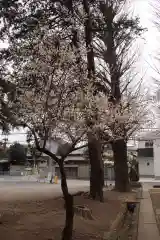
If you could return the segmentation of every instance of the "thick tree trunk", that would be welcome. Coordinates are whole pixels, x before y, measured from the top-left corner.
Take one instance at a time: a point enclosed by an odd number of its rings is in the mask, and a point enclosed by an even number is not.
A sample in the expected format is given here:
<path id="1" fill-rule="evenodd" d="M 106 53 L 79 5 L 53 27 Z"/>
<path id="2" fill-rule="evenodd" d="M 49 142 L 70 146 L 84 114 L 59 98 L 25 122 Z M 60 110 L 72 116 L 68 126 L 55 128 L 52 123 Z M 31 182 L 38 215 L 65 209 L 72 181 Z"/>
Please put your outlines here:
<path id="1" fill-rule="evenodd" d="M 73 226 L 74 211 L 73 202 L 73 197 L 70 193 L 69 195 L 67 183 L 66 176 L 64 169 L 63 163 L 62 163 L 60 164 L 59 164 L 61 176 L 61 188 L 63 193 L 65 204 L 66 213 L 65 226 L 62 233 L 62 240 L 72 240 Z"/>
<path id="2" fill-rule="evenodd" d="M 101 150 L 101 143 L 93 134 L 89 133 L 88 136 L 88 146 L 90 162 L 91 171 L 90 174 L 90 195 L 92 199 L 97 199 L 103 202 L 103 195 L 104 177 L 104 169 L 102 157 Z"/>
<path id="3" fill-rule="evenodd" d="M 97 198 L 101 201 L 103 201 L 103 194 L 104 178 L 103 165 L 101 153 L 101 145 L 100 141 L 95 138 L 90 132 L 88 135 L 88 139 L 89 147 L 88 145 L 91 170 L 90 177 L 90 195 L 93 199 L 97 199 Z M 84 24 L 85 30 L 85 39 L 87 54 L 88 79 L 89 78 L 92 82 L 95 77 L 95 70 L 94 55 L 93 46 L 92 25 L 92 19 L 90 14 L 90 10 L 89 1 L 87 0 L 83 0 L 83 6 L 84 12 L 86 15 L 86 19 Z"/>
<path id="4" fill-rule="evenodd" d="M 64 197 L 65 201 L 66 214 L 65 225 L 65 226 L 62 233 L 62 240 L 72 240 L 73 226 L 74 211 L 73 206 L 73 196 L 70 194 L 68 194 L 68 195 Z"/>
<path id="5" fill-rule="evenodd" d="M 114 162 L 115 178 L 115 189 L 121 192 L 125 192 L 129 191 L 130 187 L 129 186 L 129 176 L 128 171 L 127 154 L 127 144 L 125 140 L 121 139 L 122 140 L 118 140 L 113 143 L 112 146 L 114 158 Z"/>
<path id="6" fill-rule="evenodd" d="M 129 174 L 130 181 L 133 182 L 138 182 L 139 180 L 139 171 L 138 162 L 134 160 L 133 159 Z"/>

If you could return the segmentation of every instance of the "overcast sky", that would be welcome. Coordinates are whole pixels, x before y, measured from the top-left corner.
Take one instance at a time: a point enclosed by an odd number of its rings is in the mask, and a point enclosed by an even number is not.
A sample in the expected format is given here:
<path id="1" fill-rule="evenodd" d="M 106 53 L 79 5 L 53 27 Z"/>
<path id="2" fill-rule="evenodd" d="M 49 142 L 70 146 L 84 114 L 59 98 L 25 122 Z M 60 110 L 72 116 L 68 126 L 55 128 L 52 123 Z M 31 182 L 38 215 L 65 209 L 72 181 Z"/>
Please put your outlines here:
<path id="1" fill-rule="evenodd" d="M 153 23 L 153 12 L 150 5 L 150 0 L 137 0 L 131 0 L 132 4 L 134 2 L 133 6 L 132 7 L 134 14 L 139 16 L 140 18 L 141 24 L 142 26 L 147 28 L 148 29 L 145 33 L 143 39 L 139 42 L 140 56 L 140 60 L 138 63 L 138 67 L 139 73 L 143 76 L 144 72 L 145 74 L 145 84 L 148 88 L 152 89 L 153 84 L 152 77 L 152 76 L 156 76 L 156 75 L 151 66 L 152 66 L 155 61 L 154 62 L 154 57 L 158 48 L 158 44 L 159 36 L 158 32 Z M 26 139 L 26 135 L 22 133 L 25 131 L 23 129 L 19 131 L 17 130 L 16 130 L 9 135 L 8 139 L 10 143 L 16 141 L 21 142 L 19 143 L 24 143 Z M 4 139 L 4 136 L 0 135 L 0 139 Z M 2 43 L 0 43 L 0 47 L 3 47 Z M 154 0 L 151 0 L 152 2 L 154 4 Z"/>

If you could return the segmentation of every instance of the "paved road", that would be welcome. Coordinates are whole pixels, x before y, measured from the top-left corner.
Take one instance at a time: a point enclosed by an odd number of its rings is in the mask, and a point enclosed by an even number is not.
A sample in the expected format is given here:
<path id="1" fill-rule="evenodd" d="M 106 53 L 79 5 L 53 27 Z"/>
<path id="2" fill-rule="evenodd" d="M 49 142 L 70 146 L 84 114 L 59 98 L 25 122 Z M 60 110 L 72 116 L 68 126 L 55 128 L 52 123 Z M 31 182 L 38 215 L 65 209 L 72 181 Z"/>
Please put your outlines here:
<path id="1" fill-rule="evenodd" d="M 32 177 L 28 180 L 28 177 L 21 177 L 1 176 L 0 179 L 0 201 L 7 200 L 18 200 L 27 199 L 52 198 L 58 196 L 62 194 L 61 190 L 60 181 L 58 181 L 58 184 L 40 183 L 36 182 L 36 178 Z M 82 191 L 87 191 L 89 188 L 89 181 L 77 180 L 68 180 L 69 191 L 73 193 L 73 192 Z M 141 182 L 143 182 L 143 186 L 144 190 L 147 190 L 151 188 L 155 184 L 160 184 L 160 181 L 156 181 L 152 179 L 140 179 Z M 114 183 L 108 181 L 107 180 L 107 184 Z"/>
<path id="2" fill-rule="evenodd" d="M 35 177 L 30 177 L 30 179 L 27 178 L 29 177 L 19 177 L 5 176 L 1 176 L 0 179 L 0 201 L 17 200 L 30 199 L 34 199 L 51 198 L 59 196 L 62 194 L 61 187 L 61 183 L 59 179 L 58 184 L 55 184 L 43 183 L 43 180 L 40 184 Z M 68 184 L 69 190 L 72 193 L 79 191 L 88 191 L 89 189 L 89 181 L 79 180 L 67 180 Z M 107 184 L 113 184 L 113 182 L 107 181 Z"/>
<path id="3" fill-rule="evenodd" d="M 35 181 L 35 179 L 26 180 L 23 178 L 19 177 L 3 177 L 5 178 L 0 178 L 0 201 L 17 200 L 29 199 L 50 198 L 56 197 L 61 195 L 62 194 L 60 181 L 58 181 L 58 184 L 54 184 L 44 183 L 43 182 L 39 183 Z M 73 180 L 68 180 L 68 183 L 69 191 L 73 193 L 79 191 L 87 191 L 89 188 L 89 181 Z"/>

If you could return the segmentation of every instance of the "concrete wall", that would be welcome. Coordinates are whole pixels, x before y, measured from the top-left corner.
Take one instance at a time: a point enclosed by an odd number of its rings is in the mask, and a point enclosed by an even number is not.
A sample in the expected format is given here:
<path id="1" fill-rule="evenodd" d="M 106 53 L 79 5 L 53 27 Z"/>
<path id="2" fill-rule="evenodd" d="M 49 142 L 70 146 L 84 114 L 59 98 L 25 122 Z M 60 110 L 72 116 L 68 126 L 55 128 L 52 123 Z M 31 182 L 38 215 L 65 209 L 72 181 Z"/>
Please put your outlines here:
<path id="1" fill-rule="evenodd" d="M 158 140 L 154 140 L 154 146 L 153 144 L 154 150 L 154 172 L 155 178 L 160 178 L 160 139 L 156 139 Z"/>
<path id="2" fill-rule="evenodd" d="M 145 148 L 145 142 L 147 141 L 139 141 L 138 146 L 139 149 L 141 149 Z"/>
<path id="3" fill-rule="evenodd" d="M 10 168 L 10 175 L 13 176 L 21 176 L 21 172 L 24 172 L 25 168 L 25 166 L 15 165 L 11 165 Z"/>
<path id="4" fill-rule="evenodd" d="M 78 168 L 78 178 L 81 179 L 89 179 L 90 173 L 90 166 L 88 165 L 79 165 Z"/>
<path id="5" fill-rule="evenodd" d="M 68 178 L 88 179 L 90 178 L 90 166 L 88 165 L 65 165 L 65 167 L 66 173 Z M 25 172 L 25 166 L 19 166 L 12 165 L 10 169 L 10 175 L 15 176 L 20 176 L 21 174 L 21 172 Z M 104 175 L 105 179 L 110 180 L 114 180 L 114 169 L 113 167 L 109 167 L 105 166 L 104 173 Z M 48 168 L 45 163 L 45 166 L 40 166 L 40 170 L 48 173 L 49 172 L 49 168 Z M 59 167 L 56 165 L 54 166 L 56 173 L 60 177 Z"/>
<path id="6" fill-rule="evenodd" d="M 141 178 L 143 176 L 148 177 L 153 177 L 154 175 L 154 162 L 153 158 L 142 157 L 138 157 L 137 159 L 139 163 L 139 172 Z"/>
<path id="7" fill-rule="evenodd" d="M 78 164 L 78 161 L 84 161 L 85 159 L 85 157 L 84 156 L 80 156 L 76 155 L 78 156 L 74 155 L 76 156 L 72 155 L 74 156 L 70 155 L 64 160 L 67 161 L 77 161 Z"/>
<path id="8" fill-rule="evenodd" d="M 81 179 L 89 179 L 90 177 L 90 166 L 88 165 L 79 165 L 78 168 L 78 178 Z M 114 167 L 109 167 L 105 165 L 104 168 L 104 178 L 107 180 L 114 180 Z"/>
<path id="9" fill-rule="evenodd" d="M 65 170 L 65 171 L 67 178 L 76 179 L 78 178 L 78 165 L 66 165 L 64 166 Z M 61 177 L 60 170 L 58 165 L 56 165 L 55 168 L 55 173 L 59 178 Z"/>

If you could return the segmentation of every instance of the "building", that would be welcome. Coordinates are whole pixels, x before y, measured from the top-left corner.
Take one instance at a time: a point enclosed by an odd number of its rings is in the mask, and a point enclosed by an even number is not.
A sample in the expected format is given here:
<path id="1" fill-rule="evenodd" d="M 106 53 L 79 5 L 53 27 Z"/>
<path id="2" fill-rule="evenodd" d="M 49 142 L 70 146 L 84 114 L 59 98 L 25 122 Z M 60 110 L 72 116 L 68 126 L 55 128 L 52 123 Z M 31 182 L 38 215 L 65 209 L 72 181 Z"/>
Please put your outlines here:
<path id="1" fill-rule="evenodd" d="M 138 154 L 137 159 L 139 163 L 139 172 L 141 177 L 152 177 L 156 179 L 160 179 L 160 131 L 156 130 L 158 131 L 155 131 L 149 132 L 144 135 L 140 137 L 138 147 Z"/>
<path id="2" fill-rule="evenodd" d="M 81 149 L 74 151 L 68 155 L 64 162 L 64 167 L 66 172 L 67 178 L 78 179 L 89 179 L 90 175 L 90 169 L 89 158 L 87 154 L 87 148 L 81 148 Z M 31 168 L 35 165 L 37 165 L 40 172 L 44 172 L 50 175 L 50 174 L 57 175 L 60 177 L 60 172 L 58 164 L 46 155 L 42 154 L 36 161 L 32 158 L 31 154 L 28 153 L 27 157 L 27 161 L 23 165 L 19 165 L 11 164 L 10 169 L 10 175 L 19 176 L 23 173 L 24 174 L 26 170 L 26 169 Z M 114 180 L 114 172 L 113 155 L 112 150 L 110 145 L 109 145 L 105 147 L 103 158 L 104 162 L 104 175 L 105 179 Z M 68 150 L 69 144 L 59 138 L 55 139 L 51 139 L 47 142 L 46 146 L 48 149 L 50 151 L 58 156 L 63 153 L 63 154 Z M 136 155 L 137 151 L 137 149 L 133 146 L 128 146 L 128 154 L 132 153 L 132 154 Z"/>
<path id="3" fill-rule="evenodd" d="M 87 152 L 87 148 L 84 148 L 74 151 L 70 154 L 67 157 L 64 162 L 65 171 L 68 178 L 89 179 L 90 175 L 90 167 L 89 160 L 86 153 Z M 104 175 L 105 179 L 114 180 L 114 168 L 113 159 L 112 154 L 113 156 L 112 150 L 110 144 L 105 147 L 103 158 L 104 162 Z M 58 139 L 53 139 L 46 145 L 48 146 L 50 151 L 51 151 L 57 155 L 63 150 L 64 152 L 68 148 L 68 144 L 62 140 Z M 131 145 L 132 146 L 128 146 L 128 155 L 133 154 L 133 155 L 137 155 L 137 149 L 136 147 Z M 54 168 L 53 172 L 55 172 L 60 178 L 60 174 L 59 167 L 56 163 L 53 168 Z"/>

